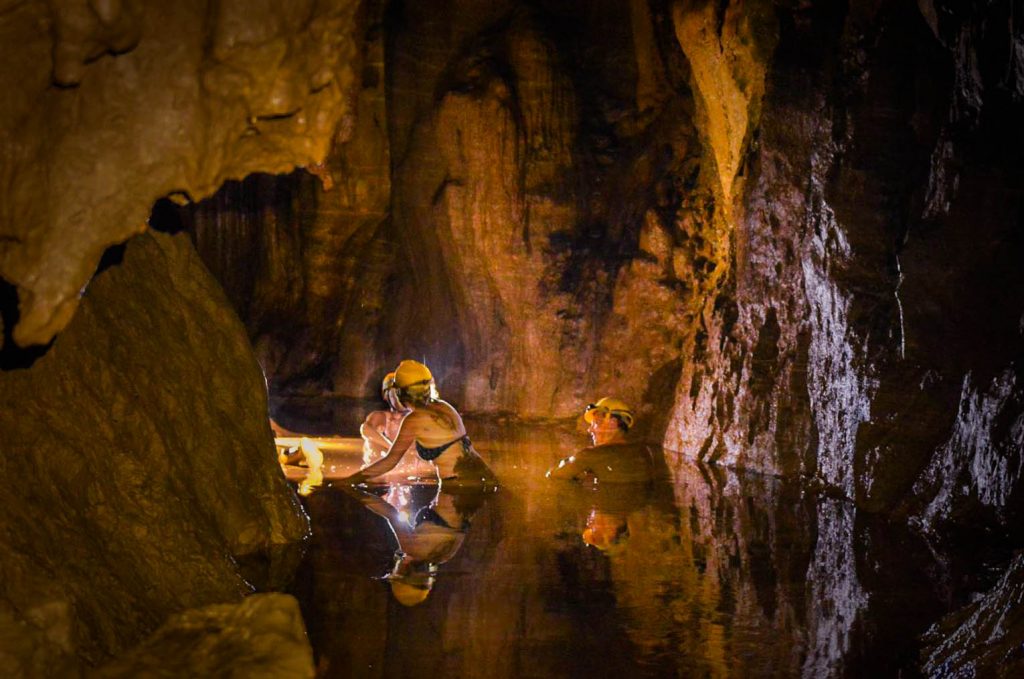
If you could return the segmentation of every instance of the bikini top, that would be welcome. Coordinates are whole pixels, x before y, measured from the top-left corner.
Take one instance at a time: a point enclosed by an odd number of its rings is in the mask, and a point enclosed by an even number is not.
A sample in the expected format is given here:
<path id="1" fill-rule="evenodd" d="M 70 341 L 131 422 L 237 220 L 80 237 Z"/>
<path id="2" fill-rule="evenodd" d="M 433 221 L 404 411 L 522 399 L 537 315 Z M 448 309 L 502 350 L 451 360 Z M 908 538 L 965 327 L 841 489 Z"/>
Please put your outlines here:
<path id="1" fill-rule="evenodd" d="M 440 446 L 432 448 L 425 447 L 417 440 L 415 444 L 418 455 L 425 461 L 432 461 L 436 459 L 450 447 L 455 444 L 461 442 L 464 451 L 469 452 L 472 445 L 468 434 Z"/>

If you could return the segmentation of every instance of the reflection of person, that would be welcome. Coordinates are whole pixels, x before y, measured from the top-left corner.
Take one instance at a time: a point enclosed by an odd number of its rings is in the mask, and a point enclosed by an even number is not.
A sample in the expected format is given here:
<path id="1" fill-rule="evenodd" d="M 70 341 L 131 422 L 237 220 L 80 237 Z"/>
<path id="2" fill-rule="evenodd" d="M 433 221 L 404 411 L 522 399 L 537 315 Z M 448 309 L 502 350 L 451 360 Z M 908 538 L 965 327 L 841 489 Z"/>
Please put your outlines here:
<path id="1" fill-rule="evenodd" d="M 380 477 L 395 468 L 410 449 L 423 460 L 433 464 L 438 478 L 444 483 L 462 486 L 496 486 L 495 477 L 473 448 L 460 415 L 451 405 L 438 398 L 432 375 L 426 366 L 416 361 L 405 360 L 396 368 L 395 381 L 399 401 L 410 409 L 383 458 L 365 467 L 345 480 L 353 484 Z"/>
<path id="2" fill-rule="evenodd" d="M 588 405 L 583 416 L 592 440 L 592 446 L 562 460 L 545 474 L 549 478 L 582 481 L 594 483 L 602 482 L 623 483 L 645 482 L 651 480 L 653 473 L 650 453 L 645 445 L 629 443 L 627 435 L 635 421 L 632 411 L 629 406 L 619 399 L 604 397 L 594 404 Z"/>
<path id="3" fill-rule="evenodd" d="M 439 486 L 424 503 L 422 493 L 424 486 L 396 485 L 389 486 L 387 495 L 383 498 L 371 493 L 350 488 L 345 489 L 371 511 L 386 519 L 398 543 L 393 566 L 386 578 L 396 600 L 407 606 L 413 606 L 423 602 L 429 595 L 436 580 L 439 566 L 453 558 L 464 542 L 472 511 L 460 511 L 454 495 L 440 492 Z"/>

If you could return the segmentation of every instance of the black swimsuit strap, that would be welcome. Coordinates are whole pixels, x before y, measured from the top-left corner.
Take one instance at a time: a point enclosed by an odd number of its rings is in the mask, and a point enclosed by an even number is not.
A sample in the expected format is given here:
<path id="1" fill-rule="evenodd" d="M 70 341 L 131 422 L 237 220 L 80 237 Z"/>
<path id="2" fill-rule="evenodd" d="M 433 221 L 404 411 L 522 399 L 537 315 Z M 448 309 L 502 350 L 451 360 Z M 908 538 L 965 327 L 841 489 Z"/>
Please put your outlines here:
<path id="1" fill-rule="evenodd" d="M 417 526 L 424 522 L 428 522 L 441 527 L 452 529 L 453 527 L 431 507 L 425 507 L 417 513 L 414 520 L 414 524 Z"/>
<path id="2" fill-rule="evenodd" d="M 424 446 L 417 440 L 415 444 L 418 455 L 425 461 L 432 461 L 436 459 L 450 447 L 456 443 L 462 442 L 463 449 L 468 451 L 471 445 L 468 435 L 463 436 L 440 446 L 432 448 L 428 448 Z"/>

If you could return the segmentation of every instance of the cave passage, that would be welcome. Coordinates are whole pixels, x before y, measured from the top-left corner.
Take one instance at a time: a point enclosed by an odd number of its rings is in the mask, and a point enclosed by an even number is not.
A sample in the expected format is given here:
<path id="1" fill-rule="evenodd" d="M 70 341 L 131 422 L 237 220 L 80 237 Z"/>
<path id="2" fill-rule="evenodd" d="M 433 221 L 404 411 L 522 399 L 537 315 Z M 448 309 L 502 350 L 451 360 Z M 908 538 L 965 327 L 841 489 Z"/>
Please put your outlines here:
<path id="1" fill-rule="evenodd" d="M 895 527 L 864 524 L 852 504 L 776 478 L 684 462 L 667 467 L 660 449 L 653 449 L 660 472 L 656 483 L 639 491 L 634 485 L 592 486 L 544 480 L 544 469 L 586 441 L 568 426 L 528 426 L 481 419 L 467 422 L 480 452 L 503 481 L 499 493 L 438 493 L 436 486 L 391 485 L 369 490 L 331 482 L 360 466 L 357 440 L 324 442 L 324 483 L 302 499 L 313 523 L 313 540 L 293 584 L 315 653 L 318 676 L 448 676 L 471 677 L 567 676 L 893 676 L 916 667 L 920 632 L 938 612 L 935 594 L 921 572 L 941 565 L 907 557 L 909 535 Z M 856 563 L 869 563 L 872 578 L 858 577 Z M 289 477 L 301 486 L 305 471 L 291 467 Z"/>
<path id="2" fill-rule="evenodd" d="M 345 676 L 934 676 L 1024 677 L 1024 37 L 1024 1 L 776 0 L 319 0 L 315 2 L 0 0 L 0 211 L 0 676 L 298 676 Z M 308 436 L 353 436 L 380 394 L 382 377 L 402 358 L 423 358 L 502 486 L 497 494 L 452 493 L 442 485 L 342 486 L 360 454 L 353 439 L 282 441 L 308 464 L 282 473 L 267 417 Z M 544 470 L 587 444 L 566 425 L 590 402 L 604 424 L 628 411 L 633 441 L 654 443 L 662 471 L 653 486 L 624 492 L 545 480 Z M 457 438 L 419 441 L 418 461 L 449 477 L 443 444 L 473 452 L 463 430 Z"/>

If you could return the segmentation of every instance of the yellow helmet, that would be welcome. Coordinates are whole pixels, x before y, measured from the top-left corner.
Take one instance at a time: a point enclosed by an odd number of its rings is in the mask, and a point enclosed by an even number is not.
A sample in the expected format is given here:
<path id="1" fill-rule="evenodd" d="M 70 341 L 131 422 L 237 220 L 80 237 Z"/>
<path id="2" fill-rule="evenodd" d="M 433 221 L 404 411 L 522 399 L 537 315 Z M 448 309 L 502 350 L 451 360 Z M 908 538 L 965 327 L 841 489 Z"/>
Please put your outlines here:
<path id="1" fill-rule="evenodd" d="M 393 371 L 387 374 L 383 380 L 381 388 L 381 394 L 383 398 L 387 399 L 387 392 L 391 389 L 395 387 L 395 372 Z"/>
<path id="2" fill-rule="evenodd" d="M 429 369 L 423 364 L 414 360 L 403 360 L 396 369 L 395 374 L 395 386 L 400 389 L 407 389 L 411 387 L 417 387 L 421 385 L 428 387 L 433 378 Z"/>
<path id="3" fill-rule="evenodd" d="M 588 424 L 592 423 L 596 413 L 608 414 L 618 417 L 621 422 L 629 429 L 633 426 L 635 419 L 631 408 L 623 401 L 619 399 L 611 397 L 604 397 L 595 403 L 587 405 L 583 415 L 584 419 Z"/>

